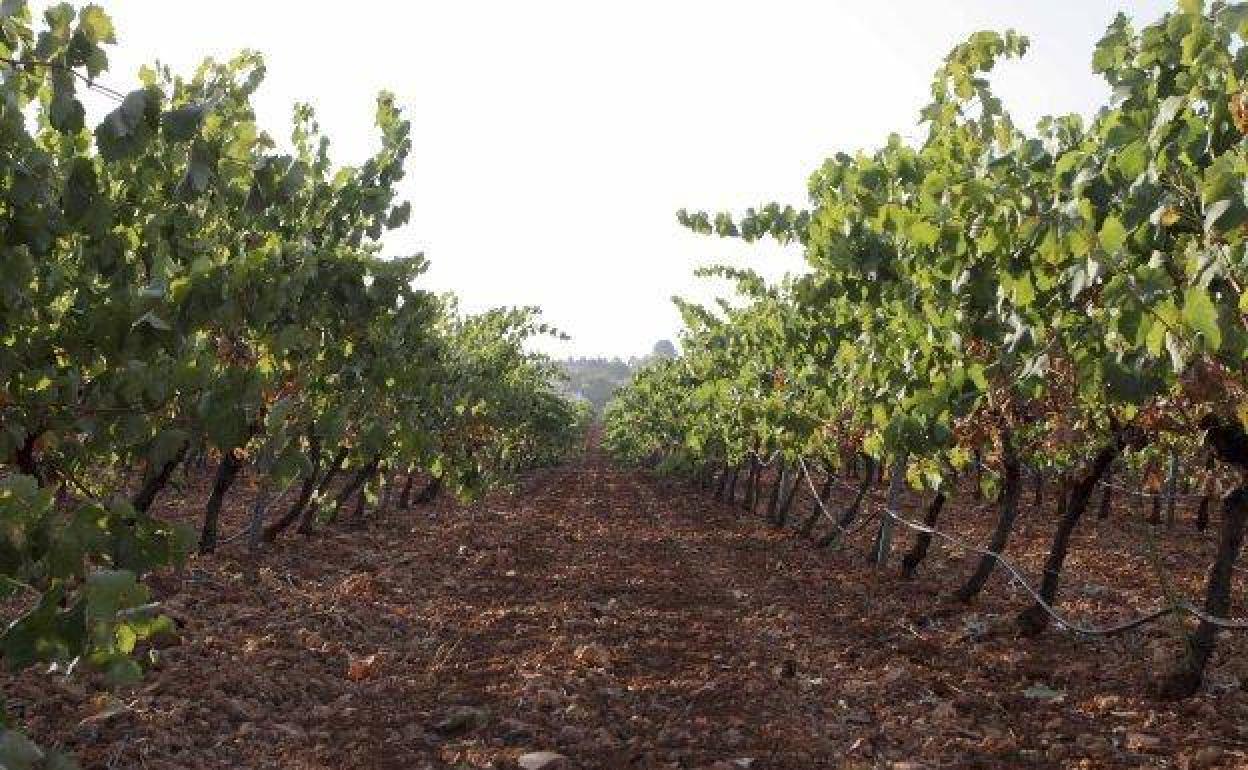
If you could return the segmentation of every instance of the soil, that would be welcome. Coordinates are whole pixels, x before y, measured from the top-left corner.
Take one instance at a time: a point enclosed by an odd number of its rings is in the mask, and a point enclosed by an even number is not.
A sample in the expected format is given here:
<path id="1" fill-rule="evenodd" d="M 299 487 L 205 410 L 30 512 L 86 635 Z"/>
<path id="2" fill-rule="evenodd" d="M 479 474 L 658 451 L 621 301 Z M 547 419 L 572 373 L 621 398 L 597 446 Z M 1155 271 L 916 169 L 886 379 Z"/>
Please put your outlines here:
<path id="1" fill-rule="evenodd" d="M 84 768 L 517 768 L 521 756 L 549 750 L 547 768 L 749 768 L 1248 767 L 1248 663 L 1242 638 L 1225 633 L 1202 693 L 1182 702 L 1160 700 L 1154 687 L 1182 649 L 1183 622 L 1171 619 L 1113 638 L 1081 637 L 1056 626 L 1035 640 L 1018 637 L 1014 618 L 1028 601 L 999 569 L 982 596 L 968 607 L 949 600 L 974 559 L 938 541 L 913 582 L 898 577 L 899 560 L 912 535 L 898 531 L 892 563 L 879 570 L 865 561 L 875 528 L 870 522 L 835 550 L 823 550 L 690 486 L 617 466 L 593 451 L 576 464 L 531 475 L 515 489 L 466 506 L 443 500 L 306 537 L 289 535 L 260 556 L 249 556 L 239 543 L 150 580 L 181 632 L 147 653 L 147 676 L 136 688 L 109 692 L 89 674 L 66 678 L 29 670 L 4 686 L 12 717 L 38 741 L 72 750 Z M 1096 520 L 1099 493 L 1075 539 L 1061 590 L 1061 609 L 1082 622 L 1107 623 L 1159 605 L 1163 593 L 1148 553 L 1147 503 L 1126 496 L 1107 521 Z M 1198 599 L 1217 533 L 1195 533 L 1186 510 L 1175 530 L 1156 537 L 1175 584 Z M 1052 509 L 1028 507 L 1007 551 L 1034 580 L 1038 575 L 1056 519 Z M 985 542 L 993 509 L 960 494 L 945 508 L 941 527 L 975 542 Z M 166 500 L 162 511 L 194 517 L 207 477 Z M 225 532 L 241 529 L 249 492 L 245 484 L 225 512 Z M 912 518 L 921 518 L 925 499 L 906 500 Z M 792 518 L 803 519 L 812 501 L 802 496 Z M 833 511 L 852 493 L 842 490 L 829 506 Z"/>

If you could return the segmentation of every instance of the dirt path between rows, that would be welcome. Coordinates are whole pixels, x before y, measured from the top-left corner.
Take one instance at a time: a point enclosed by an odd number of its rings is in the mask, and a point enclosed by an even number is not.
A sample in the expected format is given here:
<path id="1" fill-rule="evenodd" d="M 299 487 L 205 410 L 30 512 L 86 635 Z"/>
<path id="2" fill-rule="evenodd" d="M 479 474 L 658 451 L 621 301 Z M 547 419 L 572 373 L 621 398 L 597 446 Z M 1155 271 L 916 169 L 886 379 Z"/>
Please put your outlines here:
<path id="1" fill-rule="evenodd" d="M 82 683 L 32 673 L 21 676 L 9 693 L 11 710 L 39 739 L 73 749 L 86 768 L 512 768 L 526 752 L 550 750 L 567 756 L 567 767 L 778 768 L 847 767 L 1231 767 L 1244 760 L 1246 701 L 1239 687 L 1216 688 L 1182 705 L 1155 701 L 1144 686 L 1160 650 L 1173 651 L 1173 629 L 1157 628 L 1123 639 L 1090 642 L 1054 632 L 1037 642 L 1016 640 L 1003 623 L 1019 605 L 997 581 L 978 607 L 936 613 L 958 570 L 909 584 L 872 572 L 854 550 L 824 554 L 690 488 L 615 467 L 593 452 L 580 463 L 534 476 L 517 491 L 465 509 L 438 504 L 308 540 L 289 540 L 256 562 L 231 554 L 194 563 L 166 601 L 170 613 L 185 624 L 180 642 L 158 651 L 142 686 L 108 699 Z"/>

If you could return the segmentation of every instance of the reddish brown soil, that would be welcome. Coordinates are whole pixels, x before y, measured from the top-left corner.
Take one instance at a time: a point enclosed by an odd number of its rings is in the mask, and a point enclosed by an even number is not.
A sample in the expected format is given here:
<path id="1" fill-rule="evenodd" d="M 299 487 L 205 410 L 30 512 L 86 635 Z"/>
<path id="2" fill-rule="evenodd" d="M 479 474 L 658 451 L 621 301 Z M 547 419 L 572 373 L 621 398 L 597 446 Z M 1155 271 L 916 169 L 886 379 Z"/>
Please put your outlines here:
<path id="1" fill-rule="evenodd" d="M 465 509 L 441 503 L 310 538 L 289 538 L 255 561 L 232 546 L 218 557 L 193 561 L 181 579 L 157 575 L 169 614 L 185 623 L 179 643 L 156 652 L 143 686 L 109 696 L 81 676 L 67 682 L 33 671 L 4 686 L 12 713 L 40 741 L 72 749 L 86 768 L 513 768 L 520 754 L 547 748 L 567 755 L 575 767 L 770 768 L 857 767 L 1235 767 L 1248 762 L 1248 672 L 1242 639 L 1225 636 L 1204 692 L 1183 703 L 1159 701 L 1150 688 L 1181 648 L 1175 622 L 1112 639 L 1084 639 L 1055 629 L 1037 640 L 1018 639 L 1012 626 L 1023 595 L 998 575 L 970 608 L 945 600 L 967 573 L 968 559 L 937 543 L 917 580 L 908 583 L 864 563 L 870 527 L 835 552 L 823 552 L 691 488 L 620 469 L 591 454 L 584 463 L 531 477 L 518 491 Z M 1144 550 L 1140 514 L 1119 509 L 1108 522 L 1085 521 L 1069 563 L 1062 607 L 1084 621 L 1106 622 L 1155 605 L 1161 596 Z M 1187 520 L 1160 543 L 1180 583 L 1197 591 L 1215 536 L 1190 534 Z M 1030 510 L 1009 549 L 1035 576 L 1053 527 L 1052 511 Z M 992 517 L 972 504 L 946 510 L 945 527 L 982 542 Z M 247 495 L 236 495 L 226 532 L 237 529 Z M 908 547 L 909 534 L 898 533 L 897 551 Z"/>

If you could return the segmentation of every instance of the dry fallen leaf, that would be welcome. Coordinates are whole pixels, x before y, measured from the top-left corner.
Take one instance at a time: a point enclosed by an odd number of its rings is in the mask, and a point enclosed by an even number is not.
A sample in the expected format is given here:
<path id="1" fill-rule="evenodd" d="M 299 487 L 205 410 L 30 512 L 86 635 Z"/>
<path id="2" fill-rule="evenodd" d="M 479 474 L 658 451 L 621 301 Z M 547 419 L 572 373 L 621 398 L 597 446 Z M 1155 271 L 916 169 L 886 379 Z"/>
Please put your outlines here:
<path id="1" fill-rule="evenodd" d="M 347 672 L 347 678 L 352 681 L 361 681 L 372 678 L 378 672 L 379 664 L 379 655 L 375 653 L 364 657 L 349 657 Z"/>

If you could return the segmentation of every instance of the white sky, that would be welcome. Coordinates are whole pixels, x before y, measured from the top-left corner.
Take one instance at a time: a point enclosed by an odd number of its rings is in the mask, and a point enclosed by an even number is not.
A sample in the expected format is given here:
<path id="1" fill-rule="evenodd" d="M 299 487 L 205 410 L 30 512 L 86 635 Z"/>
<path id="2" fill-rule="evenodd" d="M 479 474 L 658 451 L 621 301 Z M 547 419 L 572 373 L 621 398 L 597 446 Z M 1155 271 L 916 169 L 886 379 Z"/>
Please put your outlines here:
<path id="1" fill-rule="evenodd" d="M 933 70 L 950 47 L 975 29 L 1013 27 L 1033 38 L 1026 61 L 1003 70 L 995 83 L 1021 125 L 1031 125 L 1042 114 L 1092 111 L 1107 95 L 1089 68 L 1092 46 L 1118 9 L 1148 21 L 1175 4 L 1167 0 L 849 0 L 743 2 L 738 0 L 493 0 L 357 0 L 348 4 L 302 0 L 203 1 L 101 0 L 117 24 L 119 39 L 105 83 L 128 91 L 140 64 L 157 58 L 186 73 L 205 55 L 222 57 L 245 47 L 264 52 L 269 74 L 258 101 L 261 124 L 275 136 L 286 137 L 291 103 L 311 101 L 342 162 L 358 161 L 373 147 L 372 107 L 378 89 L 394 90 L 414 124 L 414 149 L 403 191 L 413 204 L 412 224 L 387 238 L 389 253 L 424 251 L 433 263 L 425 286 L 456 291 L 469 311 L 501 304 L 538 304 L 574 341 L 544 346 L 557 355 L 627 355 L 648 352 L 657 339 L 674 336 L 680 324 L 669 296 L 710 297 L 715 286 L 690 275 L 696 266 L 723 261 L 753 266 L 774 277 L 802 267 L 799 253 L 695 236 L 678 227 L 676 209 L 736 209 L 773 200 L 803 204 L 806 178 L 826 156 L 875 146 L 891 131 L 911 134 Z"/>

